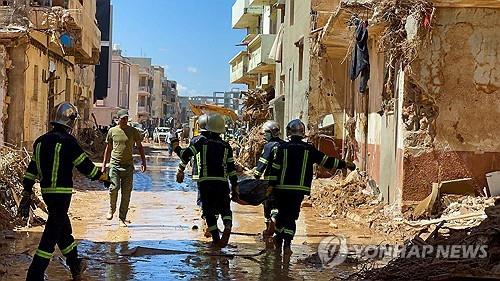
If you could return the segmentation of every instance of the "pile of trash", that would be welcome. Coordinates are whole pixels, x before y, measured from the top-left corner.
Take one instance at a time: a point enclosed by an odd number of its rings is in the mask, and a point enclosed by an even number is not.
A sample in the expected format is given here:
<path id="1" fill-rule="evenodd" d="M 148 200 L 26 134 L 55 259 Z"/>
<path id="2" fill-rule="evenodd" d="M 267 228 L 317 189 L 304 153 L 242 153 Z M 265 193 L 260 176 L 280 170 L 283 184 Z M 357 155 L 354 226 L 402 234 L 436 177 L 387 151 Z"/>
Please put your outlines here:
<path id="1" fill-rule="evenodd" d="M 385 267 L 375 268 L 368 266 L 363 270 L 351 276 L 351 280 L 480 280 L 496 280 L 500 278 L 500 229 L 500 201 L 496 200 L 495 204 L 485 209 L 486 218 L 477 226 L 459 230 L 455 230 L 444 227 L 444 223 L 432 225 L 432 231 L 428 231 L 425 239 L 418 235 L 413 240 L 406 244 L 406 247 L 418 247 L 422 252 L 425 247 L 429 249 L 445 249 L 453 247 L 464 247 L 462 251 L 457 251 L 459 258 L 449 258 L 437 257 L 435 252 L 425 257 L 411 256 L 398 257 L 389 262 Z M 467 254 L 467 249 L 475 249 L 479 249 L 476 255 Z"/>
<path id="2" fill-rule="evenodd" d="M 97 161 L 102 160 L 103 154 L 106 146 L 105 141 L 105 135 L 101 131 L 90 128 L 81 128 L 78 132 L 76 137 L 79 143 L 82 148 L 89 156 L 92 160 Z"/>
<path id="3" fill-rule="evenodd" d="M 16 216 L 19 203 L 21 198 L 21 194 L 23 189 L 22 182 L 26 168 L 30 160 L 29 154 L 24 150 L 18 150 L 5 146 L 0 147 L 0 229 L 10 229 L 14 226 L 20 224 L 21 222 Z M 34 204 L 43 210 L 47 210 L 45 205 L 36 194 L 35 197 Z"/>
<path id="4" fill-rule="evenodd" d="M 245 169 L 251 169 L 255 167 L 260 156 L 262 152 L 264 146 L 266 142 L 262 134 L 260 126 L 254 126 L 249 132 L 238 144 L 238 149 L 239 153 L 235 160 L 237 165 L 238 165 Z"/>
<path id="5" fill-rule="evenodd" d="M 256 89 L 254 90 L 250 90 L 247 92 L 241 92 L 244 96 L 244 104 L 242 116 L 243 121 L 248 122 L 251 129 L 265 122 L 270 118 L 269 105 L 269 101 L 274 98 L 274 90 L 269 92 L 263 91 L 265 90 Z"/>

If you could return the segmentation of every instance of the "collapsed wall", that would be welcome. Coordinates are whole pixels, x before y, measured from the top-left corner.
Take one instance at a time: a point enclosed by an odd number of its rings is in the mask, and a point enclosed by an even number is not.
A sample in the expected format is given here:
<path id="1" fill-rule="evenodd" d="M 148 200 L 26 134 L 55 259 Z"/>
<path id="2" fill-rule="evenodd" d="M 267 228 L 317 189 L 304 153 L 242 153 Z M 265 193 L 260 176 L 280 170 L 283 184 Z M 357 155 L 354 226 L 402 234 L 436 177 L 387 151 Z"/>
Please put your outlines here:
<path id="1" fill-rule="evenodd" d="M 403 200 L 422 200 L 430 191 L 432 182 L 468 177 L 473 177 L 476 188 L 480 190 L 487 185 L 485 173 L 500 169 L 500 96 L 500 56 L 499 52 L 500 38 L 498 28 L 500 24 L 500 10 L 481 8 L 440 8 L 436 12 L 432 41 L 429 45 L 422 48 L 417 59 L 412 65 L 412 71 L 405 80 L 405 95 L 403 103 L 403 119 L 405 130 L 405 148 L 403 190 Z"/>

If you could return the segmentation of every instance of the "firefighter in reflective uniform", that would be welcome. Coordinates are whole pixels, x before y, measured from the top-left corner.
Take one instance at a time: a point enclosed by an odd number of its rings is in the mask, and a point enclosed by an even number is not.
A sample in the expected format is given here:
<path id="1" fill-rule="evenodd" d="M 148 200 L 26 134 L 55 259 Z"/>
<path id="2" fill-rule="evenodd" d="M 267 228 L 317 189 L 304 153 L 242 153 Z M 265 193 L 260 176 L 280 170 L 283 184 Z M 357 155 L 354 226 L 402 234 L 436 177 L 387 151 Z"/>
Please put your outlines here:
<path id="1" fill-rule="evenodd" d="M 190 158 L 197 156 L 197 163 L 199 172 L 199 176 L 197 181 L 203 215 L 205 219 L 212 237 L 213 246 L 225 247 L 229 241 L 232 225 L 232 213 L 230 207 L 230 189 L 228 183 L 228 178 L 231 184 L 231 189 L 233 197 L 238 198 L 237 176 L 234 163 L 232 148 L 228 143 L 222 140 L 220 134 L 225 133 L 225 123 L 223 117 L 217 114 L 209 114 L 207 118 L 206 130 L 211 133 L 204 138 L 200 138 L 196 143 L 192 143 L 187 149 L 181 149 L 178 145 L 178 140 L 173 140 L 174 150 L 184 163 L 188 162 Z M 217 225 L 217 215 L 221 216 L 224 223 L 224 230 L 221 238 Z"/>
<path id="2" fill-rule="evenodd" d="M 205 139 L 212 133 L 206 130 L 206 127 L 208 116 L 207 114 L 202 114 L 204 115 L 199 116 L 198 120 L 199 130 L 200 134 L 191 139 L 190 145 L 193 145 L 200 141 L 200 140 Z M 192 180 L 196 182 L 198 181 L 199 177 L 198 165 L 197 158 L 200 157 L 198 152 L 196 156 L 191 159 L 192 175 Z M 178 183 L 182 183 L 184 179 L 185 174 L 184 172 L 187 165 L 189 161 L 185 162 L 181 160 L 177 171 L 176 178 Z M 205 237 L 209 237 L 212 235 L 208 232 L 208 228 L 204 220 L 203 215 L 202 217 L 204 224 L 203 228 L 205 232 Z M 197 200 L 197 205 L 201 208 L 202 206 L 201 201 L 200 192 L 198 189 Z"/>
<path id="3" fill-rule="evenodd" d="M 26 280 L 44 280 L 44 273 L 52 257 L 56 244 L 66 258 L 66 262 L 70 269 L 73 279 L 77 280 L 85 269 L 85 262 L 78 258 L 77 251 L 77 245 L 72 235 L 71 223 L 67 213 L 69 208 L 73 190 L 73 168 L 75 167 L 92 180 L 100 180 L 108 186 L 111 184 L 109 177 L 106 173 L 101 173 L 78 144 L 76 139 L 70 133 L 78 117 L 78 111 L 72 104 L 65 102 L 56 106 L 51 121 L 53 129 L 36 140 L 33 147 L 34 155 L 28 167 L 23 180 L 23 196 L 19 208 L 19 215 L 25 218 L 29 216 L 30 208 L 32 202 L 33 186 L 37 179 L 40 183 L 42 196 L 48 208 L 48 219 L 38 247 L 28 270 Z"/>
<path id="4" fill-rule="evenodd" d="M 264 147 L 254 172 L 254 178 L 259 179 L 263 176 L 264 180 L 271 181 L 271 169 L 277 147 L 285 141 L 279 137 L 280 133 L 280 127 L 278 123 L 274 121 L 266 121 L 262 127 L 262 131 L 267 142 Z M 263 232 L 263 237 L 268 237 L 274 234 L 275 227 L 274 218 L 272 218 L 272 214 L 274 207 L 274 199 L 271 193 L 263 203 L 264 207 L 264 213 L 266 228 Z"/>
<path id="5" fill-rule="evenodd" d="M 309 195 L 313 176 L 313 165 L 318 164 L 328 169 L 338 169 L 347 168 L 354 171 L 357 167 L 352 163 L 337 159 L 326 155 L 318 150 L 310 144 L 303 141 L 305 137 L 305 125 L 297 119 L 292 121 L 287 125 L 286 132 L 289 142 L 285 142 L 278 146 L 275 157 L 271 174 L 273 178 L 270 183 L 278 212 L 276 217 L 275 244 L 277 250 L 286 254 L 291 254 L 291 242 L 294 237 L 296 229 L 296 221 L 299 216 L 301 203 L 305 195 Z"/>
<path id="6" fill-rule="evenodd" d="M 206 127 L 208 116 L 207 114 L 203 114 L 198 118 L 199 134 L 191 139 L 190 145 L 193 145 L 199 141 L 206 138 L 210 135 L 210 132 L 206 130 Z M 187 165 L 189 161 L 184 162 L 181 158 L 177 172 L 177 182 L 182 183 L 184 178 L 184 172 Z M 196 155 L 192 160 L 192 177 L 193 181 L 197 181 L 199 178 L 198 165 L 197 161 L 198 155 Z M 199 197 L 199 192 L 198 194 L 198 204 L 201 208 L 201 205 Z"/>

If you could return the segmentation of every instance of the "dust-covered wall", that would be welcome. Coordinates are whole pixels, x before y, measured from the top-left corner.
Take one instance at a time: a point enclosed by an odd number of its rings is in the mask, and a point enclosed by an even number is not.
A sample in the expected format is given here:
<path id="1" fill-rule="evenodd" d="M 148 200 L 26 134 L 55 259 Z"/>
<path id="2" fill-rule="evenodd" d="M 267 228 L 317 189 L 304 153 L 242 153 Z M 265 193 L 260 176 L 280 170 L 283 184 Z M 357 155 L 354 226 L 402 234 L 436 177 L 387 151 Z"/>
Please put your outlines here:
<path id="1" fill-rule="evenodd" d="M 10 64 L 9 53 L 8 55 L 7 49 L 4 45 L 0 45 L 0 145 L 3 145 L 4 141 L 4 123 L 8 115 L 7 109 L 8 105 L 6 98 L 7 94 L 7 82 L 8 84 L 7 69 Z"/>
<path id="2" fill-rule="evenodd" d="M 500 169 L 500 10 L 481 8 L 439 8 L 436 13 L 431 43 L 420 50 L 420 56 L 412 65 L 413 73 L 408 75 L 405 84 L 404 119 L 406 130 L 405 138 L 404 183 L 403 196 L 405 200 L 416 200 L 424 198 L 430 191 L 432 182 L 472 176 L 477 188 L 482 189 L 486 184 L 485 173 Z"/>

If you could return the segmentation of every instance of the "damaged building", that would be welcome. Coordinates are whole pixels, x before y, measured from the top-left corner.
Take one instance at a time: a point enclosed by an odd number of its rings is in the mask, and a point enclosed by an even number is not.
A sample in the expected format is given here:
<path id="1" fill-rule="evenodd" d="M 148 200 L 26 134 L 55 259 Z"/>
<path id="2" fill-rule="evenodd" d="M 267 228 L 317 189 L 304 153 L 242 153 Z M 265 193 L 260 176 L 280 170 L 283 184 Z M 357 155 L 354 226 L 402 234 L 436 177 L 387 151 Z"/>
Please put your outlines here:
<path id="1" fill-rule="evenodd" d="M 67 101 L 74 103 L 79 109 L 81 118 L 78 124 L 78 129 L 92 125 L 90 111 L 92 107 L 95 76 L 94 65 L 99 62 L 100 44 L 100 32 L 95 22 L 96 1 L 71 0 L 67 1 L 29 1 L 13 0 L 11 1 L 2 1 L 0 7 L 0 61 L 0 102 L 3 106 L 1 113 L 0 142 L 6 142 L 17 146 L 30 148 L 35 139 L 49 129 L 49 118 L 52 108 L 60 102 Z"/>
<path id="2" fill-rule="evenodd" d="M 283 1 L 265 1 L 276 10 L 277 25 L 276 50 L 269 55 L 275 62 L 275 98 L 285 102 L 283 107 L 271 107 L 275 112 L 271 115 L 283 126 L 293 118 L 300 118 L 306 123 L 311 141 L 326 134 L 331 145 L 319 140 L 320 148 L 331 155 L 351 159 L 378 184 L 385 201 L 392 203 L 421 200 L 428 195 L 434 182 L 464 178 L 471 178 L 478 194 L 487 186 L 486 174 L 500 169 L 500 126 L 497 120 L 500 115 L 500 75 L 498 50 L 500 46 L 500 1 L 462 0 L 457 1 L 437 0 L 380 1 L 366 0 L 287 0 Z M 332 127 L 324 132 L 325 124 Z"/>

